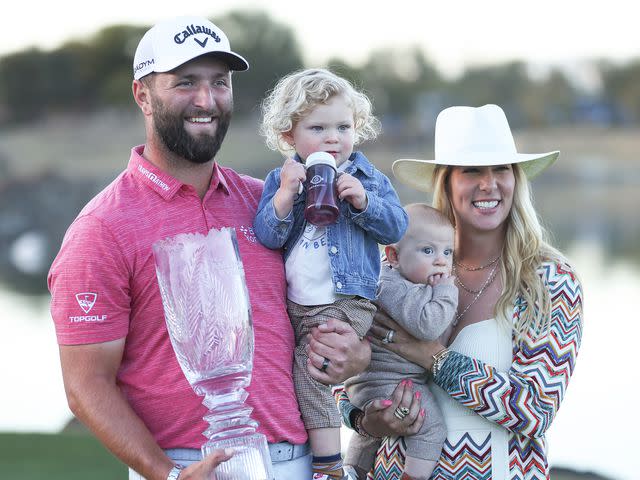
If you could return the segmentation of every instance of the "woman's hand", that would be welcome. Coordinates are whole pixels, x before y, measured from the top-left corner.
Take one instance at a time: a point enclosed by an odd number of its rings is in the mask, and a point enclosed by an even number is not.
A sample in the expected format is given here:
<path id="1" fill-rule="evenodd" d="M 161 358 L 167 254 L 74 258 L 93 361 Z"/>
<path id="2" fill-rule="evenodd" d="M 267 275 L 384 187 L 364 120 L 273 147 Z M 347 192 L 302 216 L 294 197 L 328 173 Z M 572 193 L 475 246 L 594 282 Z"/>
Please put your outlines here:
<path id="1" fill-rule="evenodd" d="M 374 321 L 367 338 L 374 344 L 380 346 L 401 356 L 411 362 L 421 366 L 427 370 L 430 370 L 433 364 L 433 360 L 432 356 L 444 348 L 442 344 L 438 341 L 419 341 L 412 336 L 397 323 L 390 318 L 384 311 L 378 310 L 374 317 Z M 394 331 L 390 342 L 386 341 L 390 330 Z"/>
<path id="2" fill-rule="evenodd" d="M 307 366 L 310 376 L 321 383 L 328 385 L 340 384 L 347 379 L 364 371 L 369 364 L 371 357 L 371 351 L 369 343 L 366 339 L 361 340 L 350 325 L 339 320 L 331 319 L 326 323 L 312 329 L 307 348 L 308 359 Z"/>
<path id="3" fill-rule="evenodd" d="M 373 401 L 365 408 L 361 426 L 366 433 L 375 437 L 415 435 L 420 429 L 425 419 L 425 411 L 421 406 L 421 400 L 419 392 L 413 392 L 413 386 L 411 380 L 403 380 L 395 389 L 390 399 Z M 408 408 L 409 412 L 402 418 L 398 418 L 394 412 L 401 407 Z"/>

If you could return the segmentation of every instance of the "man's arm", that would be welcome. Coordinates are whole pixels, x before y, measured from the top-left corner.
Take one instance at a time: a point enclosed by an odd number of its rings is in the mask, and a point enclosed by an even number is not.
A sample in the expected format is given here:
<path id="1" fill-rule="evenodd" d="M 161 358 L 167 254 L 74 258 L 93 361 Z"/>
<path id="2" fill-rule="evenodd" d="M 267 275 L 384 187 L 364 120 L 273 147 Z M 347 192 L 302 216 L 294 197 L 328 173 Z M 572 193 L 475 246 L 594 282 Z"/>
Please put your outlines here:
<path id="1" fill-rule="evenodd" d="M 165 480 L 174 463 L 168 458 L 157 444 L 147 428 L 128 403 L 116 383 L 116 376 L 121 362 L 125 340 L 120 339 L 111 342 L 83 345 L 60 345 L 60 357 L 65 389 L 70 409 L 97 437 L 115 456 L 149 480 L 156 479 Z"/>

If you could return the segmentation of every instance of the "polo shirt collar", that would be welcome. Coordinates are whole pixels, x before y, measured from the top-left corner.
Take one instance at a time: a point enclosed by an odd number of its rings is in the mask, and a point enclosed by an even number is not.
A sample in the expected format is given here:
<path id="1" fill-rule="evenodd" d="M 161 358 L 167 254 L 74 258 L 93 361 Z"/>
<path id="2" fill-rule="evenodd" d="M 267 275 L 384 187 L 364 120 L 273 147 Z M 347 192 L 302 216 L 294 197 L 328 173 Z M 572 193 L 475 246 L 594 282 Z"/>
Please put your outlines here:
<path id="1" fill-rule="evenodd" d="M 140 145 L 133 148 L 132 149 L 128 167 L 128 171 L 140 182 L 156 192 L 165 199 L 170 201 L 181 188 L 185 184 L 169 174 L 160 169 L 142 156 L 144 145 Z M 229 194 L 227 182 L 222 171 L 215 161 L 209 191 L 221 188 L 224 193 Z"/>
<path id="2" fill-rule="evenodd" d="M 218 162 L 214 162 L 214 167 L 213 174 L 211 180 L 210 186 L 210 190 L 215 190 L 220 188 L 225 194 L 229 195 L 229 191 L 226 178 L 223 171 L 217 163 Z"/>

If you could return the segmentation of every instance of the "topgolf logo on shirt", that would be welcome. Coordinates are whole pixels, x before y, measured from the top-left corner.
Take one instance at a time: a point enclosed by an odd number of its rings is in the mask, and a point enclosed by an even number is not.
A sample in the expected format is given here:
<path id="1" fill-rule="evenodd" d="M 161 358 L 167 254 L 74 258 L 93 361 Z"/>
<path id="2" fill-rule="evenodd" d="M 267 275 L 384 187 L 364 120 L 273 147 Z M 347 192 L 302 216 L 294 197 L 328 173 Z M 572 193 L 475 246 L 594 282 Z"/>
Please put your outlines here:
<path id="1" fill-rule="evenodd" d="M 89 314 L 96 302 L 98 294 L 91 292 L 83 292 L 75 294 L 75 297 L 78 304 L 85 314 Z M 79 316 L 70 316 L 69 321 L 73 323 L 84 322 L 102 322 L 107 319 L 107 315 L 83 315 Z"/>
<path id="2" fill-rule="evenodd" d="M 77 293 L 75 296 L 80 308 L 84 311 L 85 315 L 89 313 L 95 304 L 97 297 L 97 293 L 86 292 L 81 293 Z"/>

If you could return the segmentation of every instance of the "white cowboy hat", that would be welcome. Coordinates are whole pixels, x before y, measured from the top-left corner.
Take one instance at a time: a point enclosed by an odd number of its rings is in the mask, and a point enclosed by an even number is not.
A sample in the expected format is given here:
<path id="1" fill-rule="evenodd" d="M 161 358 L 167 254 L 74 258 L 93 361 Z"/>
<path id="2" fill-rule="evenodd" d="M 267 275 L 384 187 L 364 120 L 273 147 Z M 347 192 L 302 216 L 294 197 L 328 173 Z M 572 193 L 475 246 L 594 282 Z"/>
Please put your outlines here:
<path id="1" fill-rule="evenodd" d="M 441 111 L 437 118 L 435 128 L 435 160 L 403 159 L 396 160 L 392 167 L 395 177 L 402 182 L 416 189 L 429 192 L 432 188 L 432 174 L 436 165 L 460 166 L 486 166 L 521 163 L 521 167 L 529 179 L 533 178 L 553 163 L 559 156 L 559 151 L 526 154 L 517 152 L 514 140 L 506 117 L 502 109 L 496 105 L 489 104 L 477 108 L 462 106 L 454 106 Z"/>

